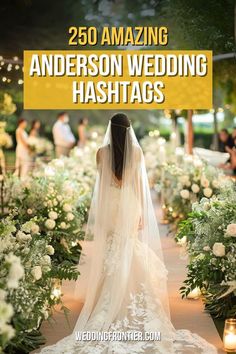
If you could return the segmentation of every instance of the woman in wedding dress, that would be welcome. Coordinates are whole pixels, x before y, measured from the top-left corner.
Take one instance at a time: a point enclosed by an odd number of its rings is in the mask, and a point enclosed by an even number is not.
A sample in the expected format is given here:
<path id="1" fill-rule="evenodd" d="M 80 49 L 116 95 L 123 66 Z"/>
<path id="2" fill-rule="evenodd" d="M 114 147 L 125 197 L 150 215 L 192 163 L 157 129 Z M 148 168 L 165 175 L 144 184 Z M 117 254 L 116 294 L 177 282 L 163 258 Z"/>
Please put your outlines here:
<path id="1" fill-rule="evenodd" d="M 61 354 L 169 354 L 214 354 L 218 352 L 213 346 L 197 335 L 185 330 L 175 330 L 170 319 L 167 289 L 167 271 L 163 262 L 161 244 L 155 214 L 150 195 L 143 154 L 128 118 L 123 114 L 115 114 L 109 123 L 103 145 L 97 153 L 97 160 L 98 172 L 89 217 L 86 235 L 86 240 L 92 250 L 91 264 L 87 267 L 86 274 L 88 281 L 85 302 L 72 334 L 52 346 L 44 348 L 40 353 Z M 114 337 L 111 341 L 78 339 L 81 332 L 122 333 L 139 333 L 138 342 L 133 335 L 130 340 L 120 340 Z M 148 341 L 148 332 L 160 333 L 161 340 Z M 81 261 L 86 261 L 86 255 Z"/>

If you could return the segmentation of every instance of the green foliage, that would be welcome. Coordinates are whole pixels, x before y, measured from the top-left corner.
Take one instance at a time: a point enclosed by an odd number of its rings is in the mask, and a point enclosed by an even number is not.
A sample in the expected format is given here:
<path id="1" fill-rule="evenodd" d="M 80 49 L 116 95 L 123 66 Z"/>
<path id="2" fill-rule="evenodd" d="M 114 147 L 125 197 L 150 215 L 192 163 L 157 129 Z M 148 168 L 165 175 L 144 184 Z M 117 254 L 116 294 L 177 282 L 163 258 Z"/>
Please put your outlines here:
<path id="1" fill-rule="evenodd" d="M 72 266 L 70 261 L 68 260 L 66 260 L 64 261 L 51 270 L 48 276 L 52 278 L 56 278 L 61 280 L 65 279 L 72 280 L 77 280 L 78 277 L 80 273 L 78 272 L 76 264 L 75 266 Z"/>
<path id="2" fill-rule="evenodd" d="M 179 230 L 176 237 L 176 241 L 184 245 L 189 255 L 190 262 L 188 266 L 187 278 L 180 290 L 183 297 L 188 296 L 189 292 L 198 287 L 201 289 L 206 310 L 211 313 L 214 317 L 220 317 L 224 318 L 236 316 L 236 297 L 235 293 L 236 289 L 236 186 L 231 182 L 227 182 L 218 195 L 208 200 L 203 198 L 200 202 L 193 204 L 193 212 L 189 214 L 188 218 L 180 224 Z"/>

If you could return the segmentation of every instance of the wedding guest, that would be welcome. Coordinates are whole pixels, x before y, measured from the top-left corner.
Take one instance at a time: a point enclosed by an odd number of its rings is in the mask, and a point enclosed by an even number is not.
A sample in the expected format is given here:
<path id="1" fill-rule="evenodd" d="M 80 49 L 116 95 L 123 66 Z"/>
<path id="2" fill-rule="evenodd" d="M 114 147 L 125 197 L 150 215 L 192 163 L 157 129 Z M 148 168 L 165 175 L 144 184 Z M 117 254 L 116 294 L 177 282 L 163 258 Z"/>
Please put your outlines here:
<path id="1" fill-rule="evenodd" d="M 57 120 L 53 127 L 53 136 L 56 152 L 56 157 L 58 158 L 62 156 L 69 156 L 70 150 L 74 147 L 75 143 L 75 138 L 71 130 L 69 123 L 69 117 L 67 113 L 68 112 L 62 112 L 57 115 Z"/>
<path id="2" fill-rule="evenodd" d="M 20 177 L 23 178 L 27 176 L 32 166 L 32 157 L 31 155 L 29 146 L 27 142 L 28 138 L 28 135 L 26 131 L 27 123 L 26 119 L 22 118 L 18 120 L 18 127 L 16 130 L 16 142 L 17 140 L 16 153 L 15 174 Z"/>
<path id="3" fill-rule="evenodd" d="M 234 147 L 234 143 L 233 139 L 229 133 L 227 129 L 222 129 L 219 134 L 219 150 L 222 152 L 227 152 L 227 147 L 231 149 Z"/>
<path id="4" fill-rule="evenodd" d="M 78 133 L 79 141 L 78 143 L 79 147 L 84 147 L 86 144 L 87 137 L 86 136 L 86 128 L 88 124 L 88 118 L 84 117 L 85 118 L 80 119 L 78 129 Z"/>
<path id="5" fill-rule="evenodd" d="M 227 152 L 230 154 L 230 158 L 229 159 L 226 163 L 219 166 L 225 170 L 231 170 L 234 176 L 235 174 L 236 176 L 236 134 L 234 138 L 234 131 L 232 134 L 232 140 L 233 144 L 230 144 L 233 146 L 226 145 L 225 148 L 225 152 Z"/>
<path id="6" fill-rule="evenodd" d="M 41 126 L 41 122 L 38 120 L 33 120 L 31 124 L 31 128 L 30 131 L 29 136 L 38 137 L 39 135 L 39 131 Z"/>

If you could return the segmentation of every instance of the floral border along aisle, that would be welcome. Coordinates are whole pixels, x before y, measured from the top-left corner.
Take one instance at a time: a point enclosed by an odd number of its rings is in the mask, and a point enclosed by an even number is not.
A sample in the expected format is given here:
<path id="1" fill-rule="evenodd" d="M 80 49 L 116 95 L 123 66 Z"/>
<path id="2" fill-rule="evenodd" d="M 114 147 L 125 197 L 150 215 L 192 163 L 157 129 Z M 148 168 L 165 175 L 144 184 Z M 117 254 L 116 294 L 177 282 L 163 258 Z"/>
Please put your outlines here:
<path id="1" fill-rule="evenodd" d="M 176 237 L 176 240 L 182 244 L 186 249 L 189 256 L 189 261 L 187 277 L 181 290 L 183 296 L 187 296 L 194 289 L 199 288 L 202 294 L 206 308 L 214 317 L 228 318 L 227 317 L 236 317 L 236 185 L 232 182 L 228 182 L 218 195 L 210 199 L 203 198 L 200 202 L 193 204 L 193 210 L 188 219 L 182 222 Z"/>
<path id="2" fill-rule="evenodd" d="M 30 178 L 22 181 L 14 176 L 8 177 L 5 181 L 5 210 L 8 216 L 0 222 L 0 270 L 0 352 L 11 353 L 27 353 L 38 347 L 45 341 L 40 332 L 40 326 L 43 320 L 52 315 L 54 304 L 61 304 L 61 308 L 65 311 L 61 297 L 60 283 L 64 279 L 77 279 L 78 273 L 77 266 L 81 252 L 81 247 L 79 241 L 83 239 L 84 233 L 83 228 L 87 218 L 87 211 L 90 203 L 92 187 L 96 172 L 94 151 L 98 148 L 93 141 L 83 150 L 75 149 L 69 158 L 56 159 L 47 165 L 43 164 L 34 171 L 34 175 Z"/>

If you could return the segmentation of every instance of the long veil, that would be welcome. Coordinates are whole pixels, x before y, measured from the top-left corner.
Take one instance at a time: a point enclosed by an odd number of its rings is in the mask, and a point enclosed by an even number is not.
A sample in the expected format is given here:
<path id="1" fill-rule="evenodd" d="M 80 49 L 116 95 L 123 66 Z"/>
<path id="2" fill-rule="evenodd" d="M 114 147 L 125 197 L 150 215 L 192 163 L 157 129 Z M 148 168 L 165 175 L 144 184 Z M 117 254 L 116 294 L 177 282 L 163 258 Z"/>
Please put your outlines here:
<path id="1" fill-rule="evenodd" d="M 118 129 L 125 130 L 125 146 L 121 182 L 117 181 L 114 172 L 114 156 L 111 127 L 111 122 L 109 122 L 102 147 L 98 153 L 98 170 L 87 227 L 86 238 L 90 244 L 91 260 L 90 266 L 87 270 L 88 277 L 86 301 L 74 330 L 82 330 L 92 314 L 96 312 L 96 304 L 98 297 L 102 298 L 101 293 L 103 288 L 109 289 L 109 293 L 104 294 L 112 305 L 108 308 L 102 329 L 107 329 L 114 319 L 119 311 L 130 281 L 130 275 L 134 250 L 138 240 L 143 264 L 146 269 L 143 273 L 142 286 L 145 287 L 147 281 L 150 282 L 151 275 L 156 276 L 152 258 L 147 250 L 152 250 L 159 261 L 157 272 L 165 278 L 167 273 L 162 262 L 163 257 L 158 227 L 150 193 L 143 154 L 132 127 L 118 127 Z M 152 279 L 158 293 L 156 295 L 160 300 L 168 318 L 169 312 L 167 290 L 165 281 L 160 284 L 155 284 L 160 280 L 160 276 L 156 279 Z M 100 304 L 97 304 L 97 309 L 100 309 Z M 133 274 L 134 279 L 138 274 Z M 103 281 L 107 282 L 104 287 Z"/>

